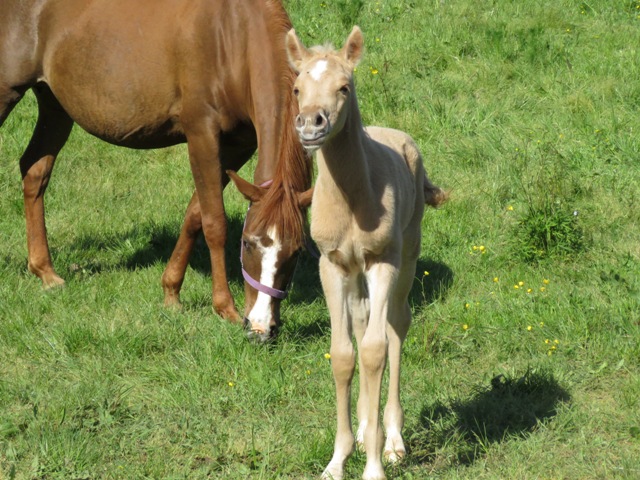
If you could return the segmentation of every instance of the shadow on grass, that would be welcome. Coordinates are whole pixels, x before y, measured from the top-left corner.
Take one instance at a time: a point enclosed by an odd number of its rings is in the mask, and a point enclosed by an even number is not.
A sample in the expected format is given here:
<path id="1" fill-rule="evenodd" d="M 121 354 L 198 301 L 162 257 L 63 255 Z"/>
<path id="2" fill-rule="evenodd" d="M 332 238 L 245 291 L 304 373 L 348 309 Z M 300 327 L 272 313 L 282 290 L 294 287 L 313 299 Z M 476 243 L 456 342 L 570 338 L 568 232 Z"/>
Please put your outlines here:
<path id="1" fill-rule="evenodd" d="M 440 402 L 422 407 L 419 425 L 412 431 L 407 433 L 407 443 L 410 453 L 407 461 L 418 464 L 431 464 L 437 470 L 453 464 L 464 465 L 472 463 L 486 452 L 487 448 L 493 443 L 506 441 L 511 438 L 524 437 L 536 431 L 539 425 L 549 422 L 556 416 L 558 408 L 563 404 L 570 401 L 570 395 L 557 381 L 551 373 L 528 371 L 519 378 L 511 378 L 501 375 L 494 378 L 489 386 L 478 386 L 470 399 L 462 400 L 453 399 L 448 406 Z"/>
<path id="2" fill-rule="evenodd" d="M 148 222 L 124 232 L 115 232 L 110 235 L 88 235 L 78 238 L 69 249 L 77 260 L 70 263 L 66 278 L 98 274 L 103 271 L 122 268 L 132 270 L 150 267 L 159 263 L 166 267 L 176 244 L 181 224 L 162 224 Z M 418 259 L 416 277 L 408 300 L 417 312 L 430 303 L 444 298 L 453 282 L 453 272 L 444 264 L 430 260 Z M 300 255 L 289 296 L 282 304 L 283 320 L 287 323 L 287 310 L 290 305 L 310 305 L 323 297 L 318 268 L 318 259 L 305 249 Z M 240 215 L 227 218 L 228 240 L 225 255 L 229 282 L 239 286 L 243 284 L 240 262 L 240 242 L 244 220 Z M 312 318 L 294 322 L 289 332 L 295 337 L 309 339 L 328 335 L 328 319 L 323 313 L 322 318 Z M 205 276 L 211 276 L 210 256 L 204 237 L 200 233 L 189 260 L 189 267 Z M 187 271 L 184 286 L 188 288 L 189 276 Z M 428 276 L 423 275 L 425 271 L 429 272 Z"/>

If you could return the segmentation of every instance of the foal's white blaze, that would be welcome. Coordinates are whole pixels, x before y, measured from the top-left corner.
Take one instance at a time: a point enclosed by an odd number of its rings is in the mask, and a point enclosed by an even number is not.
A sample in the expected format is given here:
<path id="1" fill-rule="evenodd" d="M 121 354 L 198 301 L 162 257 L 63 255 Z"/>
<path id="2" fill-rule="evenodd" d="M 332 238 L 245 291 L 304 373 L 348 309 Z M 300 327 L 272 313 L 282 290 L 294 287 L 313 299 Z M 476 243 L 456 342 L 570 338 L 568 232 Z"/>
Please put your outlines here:
<path id="1" fill-rule="evenodd" d="M 282 245 L 276 234 L 275 227 L 271 227 L 267 232 L 267 236 L 272 240 L 271 246 L 266 247 L 261 244 L 257 245 L 262 256 L 260 283 L 273 289 L 276 270 L 278 255 L 282 247 Z M 251 330 L 262 335 L 268 336 L 270 328 L 270 323 L 272 319 L 271 304 L 272 296 L 259 291 L 255 303 L 247 318 L 251 323 Z"/>
<path id="2" fill-rule="evenodd" d="M 315 63 L 314 67 L 310 70 L 309 74 L 315 81 L 319 81 L 321 79 L 322 75 L 327 69 L 328 62 L 325 60 L 320 60 Z"/>

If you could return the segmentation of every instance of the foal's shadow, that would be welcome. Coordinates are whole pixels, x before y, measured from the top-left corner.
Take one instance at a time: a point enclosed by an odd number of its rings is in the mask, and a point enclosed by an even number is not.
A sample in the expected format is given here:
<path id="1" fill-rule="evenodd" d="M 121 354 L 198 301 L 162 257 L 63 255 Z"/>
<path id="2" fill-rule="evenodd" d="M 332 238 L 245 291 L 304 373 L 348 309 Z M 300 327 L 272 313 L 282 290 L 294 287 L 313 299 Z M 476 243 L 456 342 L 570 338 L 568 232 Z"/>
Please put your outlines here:
<path id="1" fill-rule="evenodd" d="M 417 464 L 426 464 L 439 465 L 439 455 L 452 455 L 456 464 L 463 465 L 470 464 L 485 453 L 490 444 L 507 441 L 511 438 L 523 437 L 536 431 L 539 426 L 552 420 L 560 407 L 572 399 L 569 394 L 549 372 L 535 372 L 528 370 L 520 378 L 511 378 L 501 375 L 492 379 L 489 386 L 478 386 L 469 399 L 454 399 L 447 403 L 437 402 L 430 404 L 425 404 L 422 408 L 418 425 L 406 431 L 407 446 L 410 451 L 408 461 Z"/>

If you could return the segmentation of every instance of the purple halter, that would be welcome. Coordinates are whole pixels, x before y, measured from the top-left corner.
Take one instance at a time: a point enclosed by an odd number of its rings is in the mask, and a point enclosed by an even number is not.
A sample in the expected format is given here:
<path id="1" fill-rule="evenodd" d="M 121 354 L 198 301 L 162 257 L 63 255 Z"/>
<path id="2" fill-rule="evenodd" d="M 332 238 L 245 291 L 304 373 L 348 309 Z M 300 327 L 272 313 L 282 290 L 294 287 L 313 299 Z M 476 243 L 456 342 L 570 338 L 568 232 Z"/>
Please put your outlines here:
<path id="1" fill-rule="evenodd" d="M 243 262 L 243 247 L 241 243 L 240 250 L 241 269 L 243 277 L 247 283 L 255 289 L 272 297 L 278 299 L 285 299 L 289 293 L 285 290 L 280 290 L 263 284 L 249 275 L 247 271 L 244 269 Z M 272 182 L 272 180 L 268 180 L 260 185 L 260 187 L 268 187 Z M 243 226 L 243 232 L 246 225 L 246 216 L 245 218 L 245 222 Z M 250 204 L 247 211 L 247 216 L 251 206 Z"/>

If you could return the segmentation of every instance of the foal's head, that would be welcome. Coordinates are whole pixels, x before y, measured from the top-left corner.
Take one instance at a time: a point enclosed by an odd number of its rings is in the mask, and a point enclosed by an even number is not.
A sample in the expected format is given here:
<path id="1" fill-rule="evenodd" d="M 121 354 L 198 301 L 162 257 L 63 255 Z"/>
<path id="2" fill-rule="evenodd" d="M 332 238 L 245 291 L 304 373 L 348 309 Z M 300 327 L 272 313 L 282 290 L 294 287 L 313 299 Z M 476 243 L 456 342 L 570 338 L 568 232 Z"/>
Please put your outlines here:
<path id="1" fill-rule="evenodd" d="M 281 301 L 286 298 L 289 285 L 292 279 L 300 250 L 303 245 L 304 233 L 305 212 L 311 201 L 311 190 L 299 193 L 279 183 L 266 187 L 257 186 L 239 177 L 235 172 L 226 171 L 240 192 L 251 202 L 248 210 L 242 235 L 241 254 L 242 271 L 245 281 L 245 299 L 244 322 L 250 338 L 263 342 L 276 336 L 280 323 L 280 309 Z"/>
<path id="2" fill-rule="evenodd" d="M 303 45 L 292 28 L 288 33 L 286 39 L 286 46 L 290 64 L 299 74 L 294 86 L 294 91 L 299 107 L 299 113 L 295 122 L 299 139 L 307 151 L 311 153 L 318 149 L 329 139 L 343 128 L 352 101 L 355 101 L 354 93 L 353 72 L 362 55 L 363 49 L 363 37 L 360 28 L 355 26 L 341 49 L 337 51 L 329 47 L 315 47 L 308 49 Z"/>

